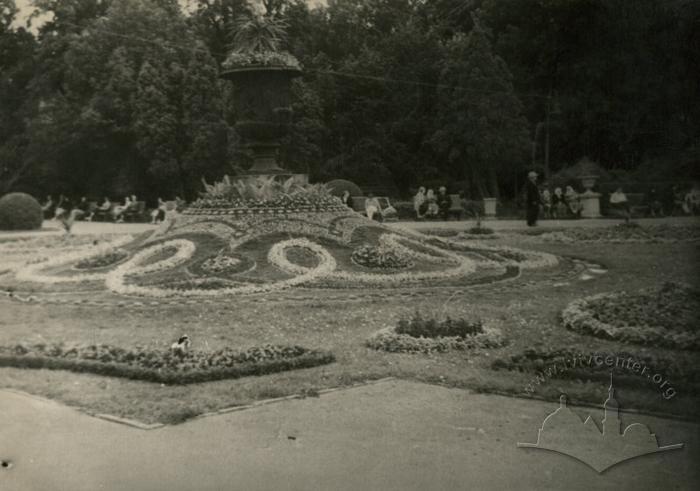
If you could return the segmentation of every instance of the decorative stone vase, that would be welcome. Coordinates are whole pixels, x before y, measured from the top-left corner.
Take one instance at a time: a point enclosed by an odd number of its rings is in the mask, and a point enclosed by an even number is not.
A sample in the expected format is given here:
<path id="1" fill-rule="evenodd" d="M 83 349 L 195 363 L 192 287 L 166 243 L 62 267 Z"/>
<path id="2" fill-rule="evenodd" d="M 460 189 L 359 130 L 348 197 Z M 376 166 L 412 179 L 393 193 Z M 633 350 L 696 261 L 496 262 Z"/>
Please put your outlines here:
<path id="1" fill-rule="evenodd" d="M 599 177 L 595 175 L 583 175 L 579 177 L 580 180 L 582 185 L 586 191 L 592 190 L 592 189 L 595 185 L 596 181 Z"/>
<path id="2" fill-rule="evenodd" d="M 235 85 L 233 102 L 238 118 L 235 127 L 245 143 L 253 152 L 253 164 L 247 173 L 254 175 L 290 174 L 278 164 L 277 155 L 280 139 L 286 135 L 291 117 L 291 81 L 302 74 L 299 66 L 279 64 L 281 65 L 264 65 L 230 66 L 222 70 L 221 77 L 230 81 Z"/>
<path id="3" fill-rule="evenodd" d="M 598 176 L 594 175 L 583 175 L 578 178 L 586 191 L 579 196 L 582 206 L 581 217 L 586 218 L 597 218 L 601 217 L 600 208 L 600 203 L 599 201 L 601 194 L 591 190 L 595 185 Z"/>
<path id="4" fill-rule="evenodd" d="M 496 217 L 497 198 L 483 198 L 484 214 L 487 217 Z"/>
<path id="5" fill-rule="evenodd" d="M 600 198 L 601 194 L 590 190 L 588 190 L 583 193 L 579 195 L 580 200 L 582 205 L 581 217 L 586 218 L 601 218 L 600 207 Z"/>

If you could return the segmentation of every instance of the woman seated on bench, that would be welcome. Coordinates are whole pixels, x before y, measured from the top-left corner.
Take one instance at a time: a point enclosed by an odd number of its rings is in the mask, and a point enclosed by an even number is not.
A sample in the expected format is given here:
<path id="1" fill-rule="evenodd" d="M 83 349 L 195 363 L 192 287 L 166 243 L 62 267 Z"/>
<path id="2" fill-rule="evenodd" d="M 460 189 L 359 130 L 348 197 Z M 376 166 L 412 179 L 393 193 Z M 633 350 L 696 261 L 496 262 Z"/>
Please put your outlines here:
<path id="1" fill-rule="evenodd" d="M 623 191 L 621 187 L 618 187 L 617 190 L 610 195 L 610 200 L 611 208 L 617 213 L 625 218 L 625 222 L 628 223 L 631 217 L 631 211 L 630 207 L 629 202 L 626 195 Z"/>
<path id="2" fill-rule="evenodd" d="M 124 217 L 123 216 L 124 212 L 128 210 L 132 205 L 131 199 L 128 195 L 127 197 L 125 197 L 124 205 L 118 205 L 114 207 L 113 212 L 113 217 L 115 222 L 120 223 L 124 221 Z"/>

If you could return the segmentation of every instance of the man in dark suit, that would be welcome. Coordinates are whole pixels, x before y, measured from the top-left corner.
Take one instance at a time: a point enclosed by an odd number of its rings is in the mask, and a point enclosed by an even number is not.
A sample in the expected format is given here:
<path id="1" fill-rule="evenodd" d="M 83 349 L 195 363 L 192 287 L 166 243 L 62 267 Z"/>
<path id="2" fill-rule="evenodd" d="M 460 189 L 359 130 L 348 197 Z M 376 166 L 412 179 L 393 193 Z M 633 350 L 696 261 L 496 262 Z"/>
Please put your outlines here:
<path id="1" fill-rule="evenodd" d="M 534 226 L 536 225 L 542 200 L 537 184 L 537 173 L 533 171 L 528 173 L 528 179 L 526 183 L 526 217 L 528 226 Z"/>

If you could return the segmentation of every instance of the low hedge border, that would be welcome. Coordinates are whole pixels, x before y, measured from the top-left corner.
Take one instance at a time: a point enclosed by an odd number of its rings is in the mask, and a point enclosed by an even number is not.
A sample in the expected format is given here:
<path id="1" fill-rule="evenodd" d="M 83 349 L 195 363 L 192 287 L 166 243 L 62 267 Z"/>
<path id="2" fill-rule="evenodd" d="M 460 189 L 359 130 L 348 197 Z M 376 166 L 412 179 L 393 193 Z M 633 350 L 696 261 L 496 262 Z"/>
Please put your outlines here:
<path id="1" fill-rule="evenodd" d="M 285 371 L 313 367 L 334 362 L 336 357 L 330 352 L 306 349 L 296 346 L 292 349 L 299 351 L 298 355 L 291 357 L 273 358 L 254 361 L 236 362 L 230 366 L 184 369 L 141 366 L 127 363 L 80 358 L 67 358 L 59 356 L 51 356 L 48 352 L 37 355 L 28 353 L 22 354 L 12 352 L 16 347 L 0 347 L 0 366 L 5 367 L 36 369 L 64 370 L 167 384 L 188 384 L 243 377 L 263 375 Z M 168 350 L 146 352 L 164 359 L 172 353 Z"/>
<path id="2" fill-rule="evenodd" d="M 371 348 L 394 353 L 425 353 L 444 352 L 454 350 L 466 350 L 482 348 L 496 348 L 505 345 L 505 338 L 500 329 L 484 326 L 483 332 L 472 336 L 462 337 L 457 336 L 441 337 L 414 337 L 407 334 L 398 334 L 395 327 L 386 328 L 379 331 L 366 340 L 366 345 Z"/>

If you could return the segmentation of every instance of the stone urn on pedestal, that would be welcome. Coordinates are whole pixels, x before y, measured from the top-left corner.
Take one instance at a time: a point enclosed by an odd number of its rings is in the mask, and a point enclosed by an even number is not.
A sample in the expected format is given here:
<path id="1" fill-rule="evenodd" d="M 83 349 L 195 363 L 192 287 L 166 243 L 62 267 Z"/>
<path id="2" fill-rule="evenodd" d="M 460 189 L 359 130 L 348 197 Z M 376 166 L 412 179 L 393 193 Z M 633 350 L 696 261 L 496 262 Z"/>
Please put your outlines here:
<path id="1" fill-rule="evenodd" d="M 294 174 L 284 169 L 278 159 L 278 151 L 281 139 L 287 134 L 291 116 L 291 81 L 302 74 L 298 60 L 288 52 L 279 50 L 279 45 L 284 35 L 284 25 L 264 17 L 254 17 L 239 19 L 234 40 L 235 49 L 228 55 L 222 66 L 221 77 L 232 82 L 234 86 L 233 97 L 233 107 L 236 117 L 235 127 L 247 148 L 252 152 L 253 164 L 246 174 L 235 179 L 242 179 L 273 175 L 281 179 L 293 176 L 302 184 L 308 183 L 308 176 L 304 174 Z"/>
<path id="2" fill-rule="evenodd" d="M 592 190 L 598 177 L 594 175 L 585 175 L 579 177 L 581 183 L 585 190 L 580 196 L 581 206 L 582 204 L 581 217 L 586 218 L 597 218 L 601 217 L 600 208 L 600 198 L 601 194 Z"/>

